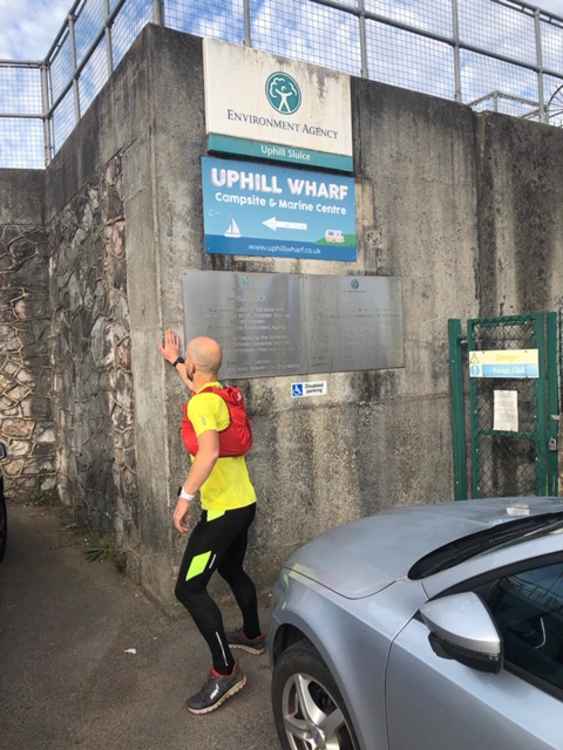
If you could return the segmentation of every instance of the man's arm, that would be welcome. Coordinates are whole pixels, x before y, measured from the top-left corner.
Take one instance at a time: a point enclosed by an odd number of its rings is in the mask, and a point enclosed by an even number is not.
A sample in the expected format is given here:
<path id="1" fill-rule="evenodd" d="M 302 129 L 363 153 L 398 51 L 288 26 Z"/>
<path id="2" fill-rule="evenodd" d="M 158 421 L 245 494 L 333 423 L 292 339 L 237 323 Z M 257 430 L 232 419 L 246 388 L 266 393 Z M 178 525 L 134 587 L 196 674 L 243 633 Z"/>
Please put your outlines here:
<path id="1" fill-rule="evenodd" d="M 193 497 L 208 478 L 219 456 L 219 433 L 214 430 L 209 430 L 198 437 L 199 449 L 182 489 L 184 493 Z M 173 518 L 175 528 L 182 534 L 187 533 L 188 528 L 186 516 L 190 505 L 190 501 L 179 496 Z"/>
<path id="2" fill-rule="evenodd" d="M 185 483 L 184 484 L 184 489 L 187 494 L 195 494 L 209 477 L 214 466 L 219 456 L 219 433 L 214 430 L 210 430 L 198 436 L 198 441 L 199 447 L 198 452 L 192 464 Z"/>

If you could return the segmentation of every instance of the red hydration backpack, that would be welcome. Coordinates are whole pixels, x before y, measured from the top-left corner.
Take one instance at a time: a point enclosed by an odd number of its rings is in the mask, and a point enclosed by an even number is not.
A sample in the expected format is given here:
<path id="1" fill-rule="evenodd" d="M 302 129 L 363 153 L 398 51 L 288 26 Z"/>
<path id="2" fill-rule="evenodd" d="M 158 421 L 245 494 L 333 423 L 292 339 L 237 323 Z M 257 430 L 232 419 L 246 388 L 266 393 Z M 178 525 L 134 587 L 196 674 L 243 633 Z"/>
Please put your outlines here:
<path id="1" fill-rule="evenodd" d="M 220 457 L 230 457 L 246 455 L 252 447 L 253 440 L 251 426 L 246 411 L 243 395 L 239 388 L 230 386 L 225 388 L 211 387 L 202 389 L 199 394 L 209 392 L 220 396 L 225 402 L 229 411 L 230 423 L 227 428 L 219 432 Z M 195 456 L 199 449 L 197 436 L 191 422 L 187 417 L 189 400 L 184 406 L 181 432 L 186 451 L 191 455 Z"/>

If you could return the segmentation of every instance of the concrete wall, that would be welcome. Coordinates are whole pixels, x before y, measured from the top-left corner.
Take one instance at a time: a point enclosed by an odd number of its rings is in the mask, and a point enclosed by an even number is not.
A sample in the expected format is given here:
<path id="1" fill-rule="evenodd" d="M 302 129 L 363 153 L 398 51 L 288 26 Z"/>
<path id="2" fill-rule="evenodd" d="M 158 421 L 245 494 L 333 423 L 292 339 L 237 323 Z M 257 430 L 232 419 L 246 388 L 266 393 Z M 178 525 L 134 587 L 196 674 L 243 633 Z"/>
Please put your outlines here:
<path id="1" fill-rule="evenodd" d="M 447 317 L 475 315 L 477 308 L 474 267 L 477 259 L 475 119 L 469 108 L 356 80 L 353 87 L 354 131 L 361 245 L 357 264 L 289 260 L 224 258 L 203 253 L 200 157 L 205 151 L 203 81 L 201 42 L 197 39 L 155 28 L 148 31 L 150 78 L 159 84 L 153 88 L 154 126 L 154 270 L 150 283 L 157 282 L 150 322 L 133 342 L 133 365 L 137 407 L 146 410 L 143 421 L 168 425 L 160 465 L 151 471 L 150 493 L 143 505 L 154 508 L 151 519 L 164 533 L 169 515 L 161 500 L 167 496 L 172 503 L 178 482 L 187 466 L 178 436 L 179 406 L 185 396 L 173 372 L 163 369 L 153 346 L 160 326 L 182 330 L 181 273 L 188 269 L 226 269 L 236 271 L 288 271 L 302 273 L 363 273 L 400 275 L 403 280 L 405 323 L 406 368 L 400 370 L 327 375 L 329 395 L 323 401 L 297 402 L 290 398 L 290 378 L 268 378 L 244 382 L 257 441 L 249 464 L 260 500 L 250 563 L 261 582 L 268 581 L 292 548 L 331 526 L 397 503 L 450 498 L 452 493 L 447 358 Z M 152 566 L 166 542 L 154 532 L 150 572 L 143 576 L 163 597 L 169 586 L 167 567 Z M 142 382 L 135 375 L 136 356 L 151 365 Z M 159 402 L 142 398 L 144 387 L 161 398 Z M 148 278 L 144 270 L 137 279 L 146 289 Z M 130 267 L 130 295 L 137 282 Z M 153 447 L 136 446 L 149 458 Z"/>
<path id="2" fill-rule="evenodd" d="M 55 435 L 52 422 L 51 375 L 49 352 L 49 329 L 50 311 L 48 295 L 49 271 L 47 237 L 44 226 L 44 198 L 45 176 L 41 171 L 1 170 L 0 175 L 0 437 L 8 446 L 10 460 L 4 463 L 2 469 L 6 477 L 7 494 L 15 499 L 45 498 L 55 493 Z"/>
<path id="3" fill-rule="evenodd" d="M 526 121 L 485 113 L 479 119 L 478 173 L 479 177 L 479 290 L 480 316 L 487 317 L 553 310 L 559 314 L 560 334 L 563 304 L 563 130 L 545 125 L 532 125 Z M 533 490 L 535 484 L 534 453 L 527 443 L 513 441 L 509 450 L 489 447 L 489 466 L 494 470 L 496 487 L 504 487 L 506 494 Z M 528 420 L 533 424 L 535 411 L 534 392 L 519 384 L 520 418 L 528 414 Z M 563 426 L 560 422 L 559 457 L 560 485 L 563 480 Z M 523 456 L 518 462 L 517 453 Z"/>
<path id="4" fill-rule="evenodd" d="M 479 284 L 480 314 L 485 317 L 548 310 L 562 310 L 563 299 L 563 130 L 554 127 L 537 125 L 506 116 L 484 114 L 479 119 L 479 139 L 478 162 L 480 191 L 479 196 Z"/>
<path id="5" fill-rule="evenodd" d="M 163 362 L 156 347 L 166 326 L 182 331 L 181 273 L 189 269 L 392 275 L 402 277 L 406 367 L 387 371 L 327 374 L 328 397 L 301 401 L 290 399 L 290 377 L 243 381 L 257 441 L 249 463 L 259 496 L 259 511 L 251 542 L 250 566 L 261 585 L 270 581 L 292 549 L 328 527 L 398 504 L 451 498 L 453 488 L 448 390 L 447 319 L 558 305 L 561 204 L 561 134 L 553 129 L 498 116 L 478 116 L 465 106 L 356 79 L 352 86 L 360 248 L 358 261 L 352 264 L 207 256 L 203 251 L 200 157 L 205 151 L 202 51 L 199 39 L 152 26 L 146 28 L 47 171 L 45 212 L 50 238 L 53 320 L 57 446 L 63 499 L 85 509 L 90 522 L 104 529 L 110 519 L 126 552 L 129 570 L 158 600 L 169 601 L 182 543 L 171 530 L 170 512 L 188 464 L 179 440 L 180 406 L 186 397 L 174 373 Z M 87 402 L 85 420 L 78 428 L 80 407 Z M 533 283 L 525 278 L 532 263 Z"/>

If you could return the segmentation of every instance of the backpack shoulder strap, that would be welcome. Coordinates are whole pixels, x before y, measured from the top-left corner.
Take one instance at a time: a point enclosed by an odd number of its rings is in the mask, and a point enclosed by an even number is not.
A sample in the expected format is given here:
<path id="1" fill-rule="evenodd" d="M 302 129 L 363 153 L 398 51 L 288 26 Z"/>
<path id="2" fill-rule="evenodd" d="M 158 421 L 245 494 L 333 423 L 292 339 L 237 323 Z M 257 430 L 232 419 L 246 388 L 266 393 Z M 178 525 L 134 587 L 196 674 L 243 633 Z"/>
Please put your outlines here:
<path id="1" fill-rule="evenodd" d="M 241 391 L 237 386 L 225 386 L 222 388 L 211 386 L 200 391 L 198 395 L 205 392 L 214 393 L 224 400 L 228 404 L 236 405 L 245 402 Z"/>
<path id="2" fill-rule="evenodd" d="M 201 395 L 205 393 L 213 393 L 218 396 L 222 397 L 224 389 L 217 388 L 216 386 L 208 386 L 210 387 L 205 387 L 199 391 L 196 395 Z"/>

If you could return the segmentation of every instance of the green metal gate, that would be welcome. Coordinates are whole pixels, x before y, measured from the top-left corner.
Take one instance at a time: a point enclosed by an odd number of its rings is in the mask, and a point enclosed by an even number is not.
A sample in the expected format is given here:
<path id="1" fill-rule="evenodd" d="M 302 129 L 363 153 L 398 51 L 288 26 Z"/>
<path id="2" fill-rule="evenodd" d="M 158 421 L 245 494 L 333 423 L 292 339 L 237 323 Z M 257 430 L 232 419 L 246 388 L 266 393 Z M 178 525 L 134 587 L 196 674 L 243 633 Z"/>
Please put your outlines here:
<path id="1" fill-rule="evenodd" d="M 487 319 L 470 319 L 467 323 L 467 336 L 462 336 L 461 320 L 449 320 L 450 372 L 455 490 L 455 499 L 524 495 L 558 495 L 558 452 L 559 416 L 557 338 L 557 318 L 555 313 L 535 313 L 524 315 Z M 466 405 L 468 401 L 470 419 L 466 420 Z M 501 364 L 512 361 L 517 364 Z"/>

